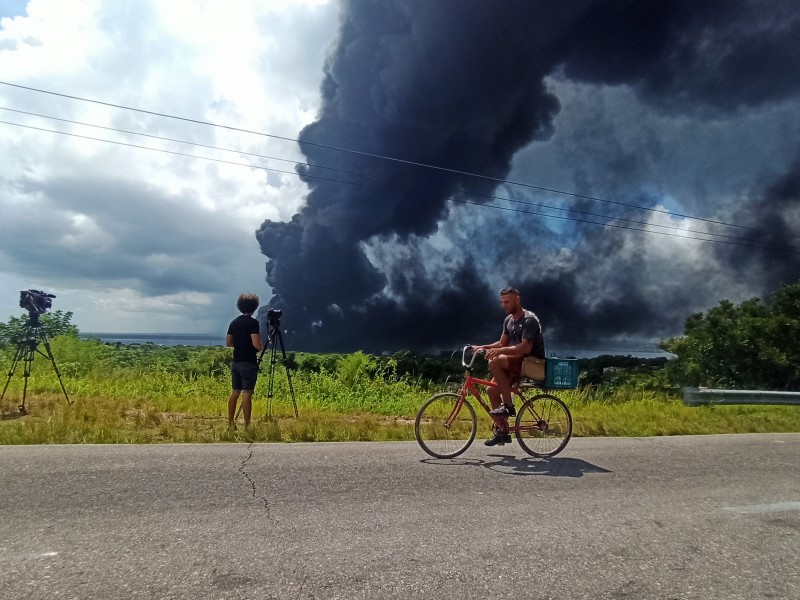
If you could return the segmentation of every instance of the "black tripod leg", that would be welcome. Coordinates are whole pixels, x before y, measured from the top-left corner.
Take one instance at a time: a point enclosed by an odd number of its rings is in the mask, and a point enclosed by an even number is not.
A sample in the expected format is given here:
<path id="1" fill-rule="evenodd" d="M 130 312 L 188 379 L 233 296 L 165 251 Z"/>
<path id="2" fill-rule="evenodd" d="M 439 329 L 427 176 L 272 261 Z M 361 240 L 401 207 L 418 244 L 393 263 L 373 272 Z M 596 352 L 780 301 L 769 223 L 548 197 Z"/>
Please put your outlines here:
<path id="1" fill-rule="evenodd" d="M 285 349 L 283 341 L 282 336 L 279 329 L 277 333 L 280 344 L 282 354 L 283 362 L 285 367 L 287 378 L 296 418 L 299 418 L 299 415 L 292 382 L 289 366 L 287 361 Z"/>
<path id="2" fill-rule="evenodd" d="M 8 374 L 8 377 L 2 392 L 0 396 L 0 400 L 4 399 L 5 394 L 8 388 L 10 382 L 15 372 L 17 366 L 24 353 L 26 345 L 20 344 L 18 347 L 13 360 L 11 368 Z"/>
<path id="3" fill-rule="evenodd" d="M 279 330 L 272 328 L 269 337 L 269 344 L 271 345 L 270 352 L 270 364 L 268 376 L 267 411 L 268 416 L 272 416 L 272 399 L 274 395 L 274 381 L 276 358 L 276 350 L 277 346 L 276 341 L 276 335 L 279 335 Z"/>
<path id="4" fill-rule="evenodd" d="M 45 356 L 48 357 L 53 367 L 67 402 L 69 406 L 73 403 L 70 399 L 63 382 L 62 378 L 51 349 L 50 344 L 43 330 L 40 330 L 41 337 L 46 350 Z"/>
<path id="5" fill-rule="evenodd" d="M 28 386 L 29 371 L 26 364 L 26 369 L 24 375 L 23 394 L 22 398 L 22 402 L 19 406 L 19 412 L 23 415 L 27 414 L 27 410 L 25 405 L 26 401 L 27 386 Z"/>
<path id="6" fill-rule="evenodd" d="M 33 361 L 36 348 L 36 340 L 28 340 L 23 360 L 24 368 L 23 376 L 24 378 L 22 403 L 19 407 L 19 412 L 24 415 L 28 413 L 25 405 L 28 383 L 31 374 Z"/>
<path id="7" fill-rule="evenodd" d="M 23 326 L 21 340 L 18 344 L 17 350 L 5 385 L 0 400 L 4 398 L 6 391 L 20 361 L 23 363 L 23 369 L 24 383 L 22 404 L 18 405 L 19 412 L 24 415 L 28 413 L 25 406 L 28 379 L 30 374 L 33 355 L 36 345 L 34 328 L 30 321 Z"/>

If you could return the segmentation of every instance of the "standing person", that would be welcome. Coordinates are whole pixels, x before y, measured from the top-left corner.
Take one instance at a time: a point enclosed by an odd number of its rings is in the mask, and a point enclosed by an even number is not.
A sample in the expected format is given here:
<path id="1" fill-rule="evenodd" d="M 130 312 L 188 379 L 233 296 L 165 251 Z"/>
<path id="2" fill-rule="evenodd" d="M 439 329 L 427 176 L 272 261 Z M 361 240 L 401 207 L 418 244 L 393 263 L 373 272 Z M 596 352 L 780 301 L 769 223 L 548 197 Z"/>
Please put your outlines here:
<path id="1" fill-rule="evenodd" d="M 231 364 L 232 380 L 232 391 L 228 403 L 228 412 L 229 428 L 235 429 L 235 421 L 238 398 L 242 396 L 242 408 L 246 429 L 250 425 L 252 405 L 252 396 L 257 380 L 259 367 L 258 363 L 257 352 L 262 350 L 259 322 L 252 316 L 258 307 L 261 299 L 255 294 L 242 293 L 237 300 L 236 306 L 242 314 L 233 320 L 228 327 L 226 338 L 226 347 L 233 347 L 233 359 Z"/>
<path id="2" fill-rule="evenodd" d="M 511 442 L 511 436 L 508 430 L 507 418 L 516 415 L 511 392 L 512 381 L 520 376 L 523 360 L 527 356 L 545 359 L 544 342 L 540 323 L 538 318 L 533 312 L 522 307 L 520 294 L 514 287 L 506 287 L 500 291 L 500 303 L 507 315 L 504 321 L 500 340 L 491 344 L 472 347 L 472 351 L 484 349 L 490 372 L 497 386 L 487 390 L 493 409 L 490 414 L 499 417 L 502 424 L 495 436 L 484 443 L 488 446 L 501 445 Z"/>

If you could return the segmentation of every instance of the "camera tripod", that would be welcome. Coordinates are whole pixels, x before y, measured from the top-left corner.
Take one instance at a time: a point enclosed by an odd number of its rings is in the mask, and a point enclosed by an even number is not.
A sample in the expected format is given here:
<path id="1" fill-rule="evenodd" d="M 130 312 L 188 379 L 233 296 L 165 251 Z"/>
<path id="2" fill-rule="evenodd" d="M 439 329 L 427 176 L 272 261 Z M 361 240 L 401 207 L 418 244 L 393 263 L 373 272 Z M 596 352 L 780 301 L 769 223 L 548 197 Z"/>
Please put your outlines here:
<path id="1" fill-rule="evenodd" d="M 29 318 L 23 327 L 22 332 L 8 377 L 0 399 L 3 399 L 19 362 L 22 361 L 24 365 L 24 383 L 22 404 L 18 405 L 19 411 L 23 416 L 28 413 L 25 405 L 28 382 L 31 372 L 31 368 L 36 352 L 50 359 L 68 404 L 72 404 L 66 390 L 57 365 L 53 356 L 48 338 L 39 320 L 39 312 L 29 312 Z M 46 350 L 46 354 L 38 349 L 39 343 L 43 343 Z"/>
<path id="2" fill-rule="evenodd" d="M 267 348 L 271 346 L 269 373 L 268 378 L 268 402 L 267 413 L 271 415 L 271 408 L 273 393 L 277 346 L 276 342 L 280 343 L 280 348 L 285 369 L 296 418 L 300 417 L 299 416 L 290 371 L 288 364 L 279 322 L 270 322 L 270 330 Z M 266 346 L 262 351 L 258 361 L 260 363 L 266 350 Z"/>
<path id="3" fill-rule="evenodd" d="M 272 415 L 272 402 L 274 387 L 275 366 L 277 361 L 277 344 L 279 343 L 283 362 L 286 372 L 290 392 L 294 409 L 295 417 L 298 419 L 299 415 L 296 400 L 282 336 L 280 329 L 280 323 L 270 321 L 270 330 L 267 342 L 258 358 L 259 368 L 267 349 L 271 347 L 268 378 L 268 396 L 267 414 Z M 235 418 L 238 419 L 242 409 L 240 404 Z"/>

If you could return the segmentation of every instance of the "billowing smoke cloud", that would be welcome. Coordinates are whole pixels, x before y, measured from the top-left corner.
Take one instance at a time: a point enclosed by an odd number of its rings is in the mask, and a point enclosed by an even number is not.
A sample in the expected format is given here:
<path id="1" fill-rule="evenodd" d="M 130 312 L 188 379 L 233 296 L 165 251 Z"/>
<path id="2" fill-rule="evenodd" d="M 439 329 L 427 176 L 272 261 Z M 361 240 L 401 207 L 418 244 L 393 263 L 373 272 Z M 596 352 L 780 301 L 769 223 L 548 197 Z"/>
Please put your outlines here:
<path id="1" fill-rule="evenodd" d="M 466 342 L 492 339 L 500 333 L 496 289 L 510 283 L 521 289 L 526 304 L 538 312 L 551 336 L 565 342 L 678 334 L 688 307 L 716 304 L 715 284 L 728 283 L 721 269 L 742 269 L 741 251 L 725 254 L 709 245 L 677 257 L 668 238 L 572 221 L 544 219 L 539 208 L 499 202 L 489 196 L 541 203 L 531 190 L 498 183 L 514 170 L 552 182 L 544 168 L 513 164 L 520 151 L 531 145 L 557 149 L 560 121 L 572 118 L 561 112 L 567 95 L 578 90 L 626 89 L 649 113 L 713 123 L 751 109 L 796 101 L 800 83 L 800 23 L 791 0 L 644 1 L 640 0 L 549 2 L 361 1 L 343 3 L 339 35 L 325 66 L 320 115 L 299 136 L 308 164 L 297 169 L 311 190 L 302 209 L 289 223 L 265 221 L 256 234 L 267 261 L 267 281 L 276 294 L 269 305 L 285 309 L 284 326 L 293 333 L 292 348 L 312 350 L 379 350 L 451 348 Z M 588 196 L 611 195 L 623 203 L 600 206 L 586 199 L 561 205 L 572 212 L 545 213 L 592 221 L 583 213 L 601 210 L 606 216 L 677 228 L 685 225 L 659 209 L 671 192 L 639 178 L 655 171 L 649 165 L 667 152 L 653 139 L 627 151 L 614 132 L 603 134 L 600 120 L 574 147 L 557 186 Z M 751 202 L 737 195 L 743 206 L 730 208 L 731 195 L 696 193 L 670 207 L 673 212 L 700 212 L 730 221 L 736 212 L 751 210 L 764 220 L 780 222 L 787 233 L 796 230 L 797 176 L 787 175 Z M 764 293 L 778 282 L 797 277 L 796 258 L 768 277 L 751 278 L 745 286 L 728 288 L 740 293 Z M 748 253 L 749 262 L 770 261 L 769 253 Z M 630 124 L 639 131 L 647 132 L 647 123 Z M 630 205 L 657 209 L 645 214 Z M 479 205 L 506 206 L 505 212 Z"/>
<path id="2" fill-rule="evenodd" d="M 789 170 L 772 183 L 762 192 L 756 192 L 754 201 L 743 206 L 736 215 L 736 222 L 746 229 L 743 237 L 755 245 L 762 245 L 766 242 L 770 245 L 755 252 L 751 247 L 742 245 L 724 253 L 719 251 L 721 260 L 728 262 L 730 267 L 763 274 L 765 290 L 772 290 L 787 282 L 796 282 L 800 276 L 800 259 L 797 248 L 800 244 L 800 159 L 793 164 Z"/>

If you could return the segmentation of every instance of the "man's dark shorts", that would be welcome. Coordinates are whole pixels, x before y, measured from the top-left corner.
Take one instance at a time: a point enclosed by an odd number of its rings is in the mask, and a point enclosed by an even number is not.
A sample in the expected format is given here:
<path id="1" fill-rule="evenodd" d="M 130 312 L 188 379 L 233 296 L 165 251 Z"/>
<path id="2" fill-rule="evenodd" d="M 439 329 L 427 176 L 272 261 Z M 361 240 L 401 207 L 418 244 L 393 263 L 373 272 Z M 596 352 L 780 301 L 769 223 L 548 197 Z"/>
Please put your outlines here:
<path id="1" fill-rule="evenodd" d="M 236 390 L 253 391 L 255 387 L 258 375 L 258 363 L 232 361 L 231 365 L 232 377 L 232 389 Z"/>
<path id="2" fill-rule="evenodd" d="M 524 357 L 508 357 L 508 376 L 511 378 L 519 377 L 521 372 Z"/>

